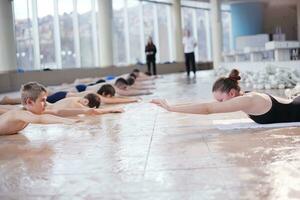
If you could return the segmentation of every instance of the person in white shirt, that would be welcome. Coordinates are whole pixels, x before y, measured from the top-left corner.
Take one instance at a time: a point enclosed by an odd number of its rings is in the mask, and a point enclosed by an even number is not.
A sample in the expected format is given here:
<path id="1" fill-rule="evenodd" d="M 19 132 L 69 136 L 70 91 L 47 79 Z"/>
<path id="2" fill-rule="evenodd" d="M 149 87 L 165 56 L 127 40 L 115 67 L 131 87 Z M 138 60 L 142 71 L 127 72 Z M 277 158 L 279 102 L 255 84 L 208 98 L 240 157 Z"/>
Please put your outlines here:
<path id="1" fill-rule="evenodd" d="M 183 39 L 184 50 L 185 58 L 185 62 L 187 74 L 188 77 L 190 74 L 191 66 L 194 73 L 194 76 L 196 76 L 196 68 L 195 61 L 194 48 L 196 47 L 196 43 L 194 39 L 191 35 L 190 30 L 186 30 L 185 33 L 185 35 Z"/>

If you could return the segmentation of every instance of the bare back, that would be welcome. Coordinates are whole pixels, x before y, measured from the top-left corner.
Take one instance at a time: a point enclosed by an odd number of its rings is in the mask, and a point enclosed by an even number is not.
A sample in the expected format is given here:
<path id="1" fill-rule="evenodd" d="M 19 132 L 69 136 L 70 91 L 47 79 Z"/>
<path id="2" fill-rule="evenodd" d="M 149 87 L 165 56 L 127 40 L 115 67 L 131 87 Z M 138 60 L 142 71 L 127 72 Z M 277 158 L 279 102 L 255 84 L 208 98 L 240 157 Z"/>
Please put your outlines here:
<path id="1" fill-rule="evenodd" d="M 29 111 L 19 110 L 12 110 L 10 111 L 9 111 L 0 116 L 0 135 L 6 135 L 15 134 L 24 129 L 28 124 L 28 123 L 21 120 L 16 116 L 18 116 L 22 115 L 24 112 L 28 112 Z"/>
<path id="2" fill-rule="evenodd" d="M 53 104 L 50 104 L 47 109 L 54 109 L 58 110 L 60 109 L 64 109 L 69 108 L 67 109 L 78 108 L 82 108 L 83 106 L 79 102 L 81 98 L 82 97 L 68 97 L 66 98 L 65 98 Z"/>
<path id="3" fill-rule="evenodd" d="M 204 111 L 206 107 L 207 109 L 208 110 L 203 113 L 222 113 L 231 112 L 242 111 L 250 115 L 261 115 L 267 112 L 271 109 L 272 105 L 272 102 L 269 96 L 266 94 L 254 92 L 249 92 L 251 93 L 241 94 L 240 96 L 234 97 L 228 100 L 221 102 L 204 103 Z"/>
<path id="4" fill-rule="evenodd" d="M 271 109 L 272 105 L 272 100 L 271 100 L 269 95 L 263 93 L 251 92 L 243 95 L 243 96 L 250 97 L 252 100 L 252 106 L 246 107 L 244 111 L 246 114 L 257 115 L 261 115 L 267 112 Z M 287 104 L 291 102 L 291 100 L 285 99 L 278 97 L 273 97 L 277 100 L 282 103 Z"/>

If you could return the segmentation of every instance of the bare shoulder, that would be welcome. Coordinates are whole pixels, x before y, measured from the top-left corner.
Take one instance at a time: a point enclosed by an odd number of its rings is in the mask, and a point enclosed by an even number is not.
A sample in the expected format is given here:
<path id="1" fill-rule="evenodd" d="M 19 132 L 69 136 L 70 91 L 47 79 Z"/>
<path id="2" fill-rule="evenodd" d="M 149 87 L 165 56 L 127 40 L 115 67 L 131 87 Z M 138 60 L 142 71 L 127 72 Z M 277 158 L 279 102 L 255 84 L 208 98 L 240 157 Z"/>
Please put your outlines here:
<path id="1" fill-rule="evenodd" d="M 15 119 L 17 119 L 21 120 L 25 117 L 36 115 L 31 112 L 26 110 L 19 109 L 21 110 L 15 110 L 14 113 L 12 113 L 15 117 Z"/>
<path id="2" fill-rule="evenodd" d="M 251 98 L 254 100 L 265 100 L 270 101 L 270 99 L 269 95 L 265 94 L 266 93 L 254 92 L 250 92 L 243 95 L 243 96 Z"/>
<path id="3" fill-rule="evenodd" d="M 208 104 L 207 104 L 209 111 L 209 113 L 220 113 L 231 112 L 242 111 L 247 113 L 249 108 L 253 107 L 254 103 L 254 97 L 246 95 L 241 96 L 235 97 L 234 98 L 221 102 L 215 102 Z"/>
<path id="4" fill-rule="evenodd" d="M 19 109 L 13 109 L 15 110 L 11 110 L 6 112 L 2 115 L 1 114 L 1 118 L 4 118 L 8 120 L 20 120 L 25 116 L 31 115 L 30 114 L 31 112 L 25 110 Z"/>

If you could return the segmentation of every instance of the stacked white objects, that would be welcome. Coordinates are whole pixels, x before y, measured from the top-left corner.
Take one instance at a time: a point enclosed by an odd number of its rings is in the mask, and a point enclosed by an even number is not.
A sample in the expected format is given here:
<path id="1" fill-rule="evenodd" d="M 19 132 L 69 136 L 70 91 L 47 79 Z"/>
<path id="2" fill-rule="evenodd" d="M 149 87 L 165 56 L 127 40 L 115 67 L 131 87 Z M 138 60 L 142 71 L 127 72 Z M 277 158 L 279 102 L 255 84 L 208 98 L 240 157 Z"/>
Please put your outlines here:
<path id="1" fill-rule="evenodd" d="M 299 85 L 299 92 L 300 90 L 300 75 L 299 71 L 287 68 L 285 68 L 269 65 L 271 66 L 268 66 L 262 70 L 258 72 L 245 71 L 240 73 L 241 79 L 241 83 L 244 83 L 248 90 L 249 89 L 257 89 L 261 90 L 266 89 L 279 89 L 292 88 L 296 86 L 297 85 Z M 217 77 L 224 76 L 228 76 L 229 72 L 231 71 L 223 67 L 222 67 L 215 69 L 215 74 Z"/>
<path id="2" fill-rule="evenodd" d="M 297 41 L 270 41 L 272 42 L 268 42 L 265 44 L 265 48 L 268 50 L 281 49 L 285 49 L 300 48 L 300 43 Z"/>

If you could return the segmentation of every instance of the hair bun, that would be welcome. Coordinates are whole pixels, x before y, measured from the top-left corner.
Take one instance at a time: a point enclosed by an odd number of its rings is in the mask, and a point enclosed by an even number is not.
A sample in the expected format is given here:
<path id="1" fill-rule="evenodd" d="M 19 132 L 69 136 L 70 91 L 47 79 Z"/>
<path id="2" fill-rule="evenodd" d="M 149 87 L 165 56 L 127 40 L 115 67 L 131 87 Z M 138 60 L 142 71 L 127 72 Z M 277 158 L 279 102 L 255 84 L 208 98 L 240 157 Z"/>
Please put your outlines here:
<path id="1" fill-rule="evenodd" d="M 230 73 L 228 78 L 234 81 L 242 80 L 241 79 L 241 77 L 239 75 L 239 71 L 237 69 L 233 69 Z"/>

